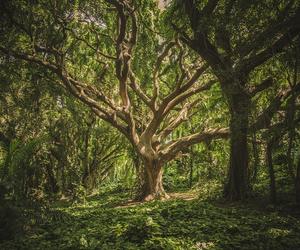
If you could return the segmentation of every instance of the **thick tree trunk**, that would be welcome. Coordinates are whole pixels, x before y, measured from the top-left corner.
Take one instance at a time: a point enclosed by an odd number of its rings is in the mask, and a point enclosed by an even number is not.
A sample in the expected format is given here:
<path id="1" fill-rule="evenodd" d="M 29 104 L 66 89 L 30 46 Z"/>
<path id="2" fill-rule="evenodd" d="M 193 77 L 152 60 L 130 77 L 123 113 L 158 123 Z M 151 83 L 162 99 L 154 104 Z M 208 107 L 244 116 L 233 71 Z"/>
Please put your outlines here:
<path id="1" fill-rule="evenodd" d="M 230 142 L 230 159 L 228 175 L 228 179 L 226 184 L 224 188 L 224 195 L 227 200 L 234 201 L 242 200 L 246 198 L 248 194 L 249 190 L 248 167 L 248 148 L 247 141 L 248 123 L 248 119 L 250 107 L 250 99 L 245 95 L 238 93 L 234 95 L 229 95 L 229 103 L 231 115 L 230 126 L 231 133 Z"/>
<path id="2" fill-rule="evenodd" d="M 142 196 L 144 188 L 145 182 L 145 169 L 141 159 L 139 155 L 137 154 L 133 154 L 132 157 L 136 174 L 136 182 L 135 189 L 136 187 L 135 194 L 135 200 L 140 200 Z"/>
<path id="3" fill-rule="evenodd" d="M 156 199 L 162 200 L 170 198 L 169 197 L 163 187 L 163 169 L 161 164 L 157 161 L 151 160 L 153 161 L 145 160 L 144 161 L 144 180 L 142 186 L 141 184 L 141 189 L 137 198 L 139 200 L 148 201 Z"/>

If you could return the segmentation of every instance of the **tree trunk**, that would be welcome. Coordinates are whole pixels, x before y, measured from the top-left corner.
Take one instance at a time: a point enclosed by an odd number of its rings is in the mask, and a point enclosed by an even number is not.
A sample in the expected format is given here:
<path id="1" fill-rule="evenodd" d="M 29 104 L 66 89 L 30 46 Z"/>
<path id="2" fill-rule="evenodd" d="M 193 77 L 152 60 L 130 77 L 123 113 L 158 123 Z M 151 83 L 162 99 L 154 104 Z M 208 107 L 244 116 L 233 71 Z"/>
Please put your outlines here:
<path id="1" fill-rule="evenodd" d="M 248 169 L 248 148 L 247 141 L 248 123 L 248 119 L 250 107 L 250 99 L 245 95 L 241 93 L 239 93 L 232 95 L 228 95 L 230 111 L 231 115 L 230 126 L 231 137 L 230 138 L 230 156 L 229 169 L 227 178 L 227 182 L 224 188 L 224 195 L 227 200 L 234 201 L 242 200 L 246 198 L 248 194 L 249 190 Z"/>
<path id="2" fill-rule="evenodd" d="M 194 165 L 193 161 L 193 157 L 191 157 L 190 160 L 190 167 L 189 182 L 189 188 L 192 188 L 193 184 L 193 171 L 194 173 L 193 169 L 193 165 Z"/>
<path id="3" fill-rule="evenodd" d="M 296 201 L 299 205 L 300 203 L 300 157 L 298 160 L 297 169 L 295 181 L 295 185 Z"/>
<path id="4" fill-rule="evenodd" d="M 156 199 L 162 200 L 170 198 L 169 197 L 166 193 L 163 187 L 163 170 L 162 166 L 158 161 L 152 160 L 144 160 L 144 178 L 143 185 L 141 185 L 141 190 L 137 198 L 139 200 L 148 201 Z"/>
<path id="5" fill-rule="evenodd" d="M 253 164 L 252 168 L 251 183 L 252 183 L 256 182 L 257 178 L 259 162 L 259 151 L 256 138 L 256 134 L 255 131 L 252 138 L 252 142 L 253 158 Z"/>
<path id="6" fill-rule="evenodd" d="M 293 160 L 292 151 L 295 139 L 295 127 L 294 123 L 295 111 L 295 98 L 296 97 L 292 96 L 292 100 L 289 102 L 293 102 L 288 105 L 289 110 L 287 113 L 287 123 L 289 127 L 288 136 L 288 141 L 287 160 L 287 165 L 288 169 L 287 169 L 290 176 L 291 180 L 294 180 L 295 178 L 294 168 L 293 164 Z"/>
<path id="7" fill-rule="evenodd" d="M 273 142 L 271 141 L 272 142 L 267 142 L 266 151 L 266 161 L 268 169 L 270 181 L 270 199 L 271 203 L 275 204 L 277 200 L 276 189 L 275 174 L 273 166 L 272 157 L 272 150 Z"/>
<path id="8" fill-rule="evenodd" d="M 142 161 L 139 155 L 133 152 L 131 157 L 132 157 L 133 162 L 136 174 L 136 182 L 135 189 L 136 187 L 135 193 L 135 200 L 139 200 L 143 193 L 145 180 L 145 169 L 142 163 Z"/>
<path id="9" fill-rule="evenodd" d="M 52 161 L 50 161 L 50 164 L 47 164 L 46 167 L 47 178 L 50 191 L 50 193 L 57 193 L 59 191 L 59 187 L 55 178 L 55 176 L 52 168 L 53 164 L 52 166 Z"/>
<path id="10" fill-rule="evenodd" d="M 88 127 L 86 131 L 84 131 L 83 140 L 83 144 L 84 144 L 82 161 L 83 169 L 84 175 L 83 173 L 82 180 L 82 184 L 85 188 L 87 191 L 90 187 L 89 182 L 89 178 L 91 174 L 90 164 L 89 159 L 89 144 L 91 125 L 87 123 Z"/>
<path id="11" fill-rule="evenodd" d="M 208 164 L 207 165 L 207 178 L 210 180 L 214 179 L 213 178 L 213 161 L 212 150 L 213 150 L 211 145 L 211 141 L 210 141 L 206 143 L 207 149 Z"/>

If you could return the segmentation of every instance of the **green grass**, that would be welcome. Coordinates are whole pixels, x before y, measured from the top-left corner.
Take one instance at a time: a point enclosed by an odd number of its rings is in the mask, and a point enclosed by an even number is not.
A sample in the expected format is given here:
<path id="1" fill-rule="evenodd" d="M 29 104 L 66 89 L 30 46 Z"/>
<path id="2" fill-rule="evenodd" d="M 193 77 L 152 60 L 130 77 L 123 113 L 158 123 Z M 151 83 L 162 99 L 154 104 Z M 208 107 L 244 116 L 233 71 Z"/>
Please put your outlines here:
<path id="1" fill-rule="evenodd" d="M 128 199 L 128 193 L 101 194 L 88 198 L 85 204 L 69 206 L 58 204 L 53 209 L 61 216 L 50 221 L 28 229 L 26 234 L 13 241 L 0 242 L 0 249 L 104 249 L 208 249 L 247 249 L 251 250 L 260 249 L 264 250 L 271 249 L 286 250 L 300 249 L 300 220 L 294 217 L 279 214 L 275 212 L 268 212 L 245 207 L 238 204 L 227 205 L 213 202 L 203 198 L 188 201 L 176 199 L 165 201 L 157 201 L 129 206 L 119 206 Z"/>

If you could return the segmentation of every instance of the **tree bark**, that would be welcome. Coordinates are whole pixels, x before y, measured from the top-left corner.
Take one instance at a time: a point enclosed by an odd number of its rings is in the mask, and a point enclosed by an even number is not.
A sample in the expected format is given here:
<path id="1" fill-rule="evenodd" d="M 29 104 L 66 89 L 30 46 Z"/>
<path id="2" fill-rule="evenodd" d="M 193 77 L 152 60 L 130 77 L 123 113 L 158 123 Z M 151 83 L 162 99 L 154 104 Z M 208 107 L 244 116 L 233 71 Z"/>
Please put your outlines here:
<path id="1" fill-rule="evenodd" d="M 164 200 L 169 198 L 163 187 L 163 170 L 162 165 L 159 161 L 155 160 L 144 160 L 144 181 L 142 186 L 141 184 L 141 190 L 139 193 L 138 200 L 146 201 L 155 200 L 153 199 Z"/>
<path id="2" fill-rule="evenodd" d="M 252 168 L 251 183 L 252 183 L 256 182 L 257 178 L 259 162 L 260 162 L 259 155 L 259 149 L 257 143 L 256 135 L 255 131 L 252 138 L 252 142 L 253 158 L 253 164 Z"/>
<path id="3" fill-rule="evenodd" d="M 52 167 L 53 165 L 52 166 L 52 162 L 51 160 L 49 165 L 48 163 L 45 167 L 46 167 L 46 171 L 47 177 L 49 188 L 51 193 L 57 193 L 59 191 L 59 187 L 56 180 Z"/>
<path id="4" fill-rule="evenodd" d="M 230 129 L 231 133 L 230 138 L 230 158 L 228 174 L 227 178 L 227 182 L 224 188 L 224 195 L 227 200 L 232 201 L 244 200 L 247 196 L 249 191 L 248 166 L 248 161 L 249 161 L 247 140 L 248 126 L 249 120 L 248 120 L 250 108 L 250 100 L 247 96 L 240 93 L 233 94 L 235 95 L 230 94 L 228 95 L 230 111 L 231 115 L 230 124 Z"/>
<path id="5" fill-rule="evenodd" d="M 192 188 L 193 184 L 193 180 L 194 170 L 193 166 L 194 164 L 193 157 L 191 157 L 189 162 L 190 166 L 189 181 L 189 187 Z"/>
<path id="6" fill-rule="evenodd" d="M 134 199 L 139 201 L 143 193 L 144 188 L 145 176 L 145 170 L 141 159 L 139 155 L 133 152 L 131 157 L 132 157 L 133 162 L 136 174 L 136 184 L 135 197 Z"/>
<path id="7" fill-rule="evenodd" d="M 83 145 L 84 147 L 82 151 L 83 155 L 82 160 L 83 169 L 82 184 L 85 188 L 85 189 L 89 189 L 89 179 L 91 172 L 90 168 L 89 155 L 89 147 L 90 131 L 91 127 L 89 125 L 88 128 L 85 132 L 84 130 L 83 141 Z"/>
<path id="8" fill-rule="evenodd" d="M 295 181 L 295 185 L 296 201 L 299 205 L 300 203 L 300 157 L 298 160 L 297 169 Z"/>
<path id="9" fill-rule="evenodd" d="M 294 171 L 293 160 L 292 151 L 295 139 L 295 121 L 294 121 L 296 110 L 296 99 L 297 97 L 293 91 L 292 94 L 291 98 L 288 102 L 287 107 L 287 124 L 289 128 L 288 135 L 289 139 L 288 140 L 287 161 L 288 172 L 291 178 L 291 180 L 295 180 L 295 175 Z M 295 85 L 296 83 L 296 78 L 295 80 Z"/>
<path id="10" fill-rule="evenodd" d="M 270 181 L 270 199 L 271 203 L 275 204 L 277 200 L 276 189 L 275 173 L 274 171 L 272 157 L 272 151 L 273 143 L 272 141 L 268 141 L 266 147 L 266 162 L 268 169 Z"/>
<path id="11" fill-rule="evenodd" d="M 211 145 L 211 141 L 210 141 L 206 143 L 207 149 L 208 164 L 207 165 L 207 178 L 210 180 L 214 179 L 213 178 L 213 161 L 212 150 L 213 150 Z"/>

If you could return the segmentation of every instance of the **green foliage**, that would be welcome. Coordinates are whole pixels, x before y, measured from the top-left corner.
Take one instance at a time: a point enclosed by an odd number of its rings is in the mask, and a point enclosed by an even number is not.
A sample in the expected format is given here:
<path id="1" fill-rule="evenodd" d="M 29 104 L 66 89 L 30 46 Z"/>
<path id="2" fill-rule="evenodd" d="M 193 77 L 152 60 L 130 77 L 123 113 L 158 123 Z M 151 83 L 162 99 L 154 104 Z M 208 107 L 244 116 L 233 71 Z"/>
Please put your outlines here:
<path id="1" fill-rule="evenodd" d="M 61 204 L 57 204 L 54 209 L 58 212 L 67 214 L 69 220 L 52 220 L 31 229 L 22 237 L 18 237 L 13 241 L 3 241 L 0 245 L 2 249 L 17 249 L 21 248 L 32 249 L 171 249 L 250 249 L 295 250 L 300 248 L 300 222 L 297 218 L 272 212 L 246 208 L 245 206 L 235 205 L 227 205 L 208 201 L 203 198 L 190 201 L 178 200 L 171 200 L 162 202 L 158 201 L 142 204 L 125 205 L 124 201 L 128 198 L 128 192 L 119 195 L 110 193 L 102 193 L 97 196 L 89 197 L 86 203 L 73 206 L 66 207 Z"/>
<path id="2" fill-rule="evenodd" d="M 23 226 L 24 220 L 21 215 L 21 210 L 18 208 L 8 203 L 3 200 L 0 200 L 0 242 L 3 240 L 13 240 L 17 235 L 17 237 L 23 234 Z"/>
<path id="3" fill-rule="evenodd" d="M 149 216 L 145 217 L 137 217 L 132 219 L 129 225 L 128 223 L 121 225 L 122 224 L 117 224 L 115 230 L 114 230 L 117 237 L 124 238 L 126 242 L 127 241 L 132 242 L 138 244 L 140 244 L 147 240 L 153 236 L 157 236 L 161 235 L 161 229 L 159 225 L 154 221 L 152 217 Z"/>
<path id="4" fill-rule="evenodd" d="M 132 196 L 139 183 L 137 176 L 143 164 L 135 150 L 117 131 L 98 119 L 89 107 L 82 104 L 68 92 L 68 83 L 62 87 L 58 77 L 51 70 L 25 62 L 21 62 L 1 51 L 0 60 L 0 186 L 5 186 L 0 192 L 0 249 L 195 249 L 283 249 L 300 250 L 300 218 L 278 212 L 289 206 L 291 215 L 300 208 L 289 202 L 294 198 L 294 177 L 299 159 L 299 109 L 295 111 L 294 117 L 287 121 L 292 101 L 298 107 L 299 99 L 290 97 L 271 108 L 280 110 L 273 116 L 262 117 L 266 125 L 263 131 L 249 132 L 249 147 L 251 138 L 258 149 L 256 162 L 254 148 L 250 151 L 251 171 L 258 170 L 253 191 L 265 196 L 269 191 L 270 176 L 266 167 L 264 144 L 275 136 L 279 138 L 272 152 L 275 178 L 280 205 L 276 208 L 266 204 L 265 209 L 257 210 L 250 205 L 226 204 L 215 202 L 222 194 L 222 185 L 225 181 L 230 149 L 229 142 L 207 140 L 190 148 L 184 148 L 175 159 L 164 166 L 163 183 L 168 192 L 191 189 L 187 194 L 171 194 L 188 200 L 197 193 L 200 198 L 189 201 L 173 199 L 161 202 L 122 204 Z M 64 60 L 62 71 L 77 81 L 72 87 L 81 89 L 81 80 L 96 104 L 102 91 L 116 107 L 107 111 L 109 119 L 120 122 L 124 131 L 130 130 L 128 114 L 117 116 L 121 110 L 118 80 L 114 71 L 115 60 L 106 59 L 116 54 L 114 44 L 117 29 L 116 14 L 107 1 L 67 1 L 25 1 L 3 1 L 5 9 L 0 17 L 0 46 L 22 54 L 27 53 L 39 60 L 45 60 L 54 66 Z M 192 31 L 181 1 L 174 0 L 166 12 L 157 9 L 157 1 L 137 0 L 133 9 L 138 19 L 138 41 L 131 55 L 131 66 L 141 90 L 149 97 L 153 90 L 153 70 L 164 43 L 172 40 L 180 43 L 179 49 L 172 48 L 161 64 L 159 102 L 176 88 L 181 74 L 183 83 L 204 60 L 180 40 L 174 29 L 174 24 L 192 38 Z M 285 1 L 269 0 L 264 2 L 243 0 L 233 1 L 219 1 L 209 17 L 205 17 L 196 24 L 207 37 L 230 70 L 224 73 L 237 78 L 244 78 L 238 67 L 268 46 L 283 32 L 284 26 L 274 33 L 274 39 L 257 39 L 259 33 L 267 27 L 274 28 L 286 5 Z M 273 85 L 253 98 L 249 128 L 282 90 L 287 92 L 299 78 L 299 39 L 280 54 L 250 72 L 242 86 L 238 86 L 248 95 L 269 76 L 276 80 Z M 185 116 L 184 122 L 173 130 L 163 144 L 203 130 L 210 127 L 228 127 L 230 118 L 228 104 L 220 85 L 216 83 L 210 90 L 192 97 L 189 101 L 197 101 L 191 117 Z M 147 107 L 128 85 L 138 134 L 149 123 L 155 108 L 150 100 L 150 112 L 145 111 Z M 199 82 L 218 78 L 219 73 L 212 66 L 200 77 Z M 165 119 L 176 122 L 176 116 L 188 103 L 183 103 L 175 106 Z M 298 1 L 290 1 L 290 8 L 286 13 L 290 15 L 298 8 Z M 159 133 L 166 129 L 167 122 L 162 124 L 152 139 L 159 140 Z M 211 1 L 197 1 L 199 10 Z M 128 15 L 128 30 L 132 30 L 132 23 Z M 183 64 L 187 66 L 187 71 L 182 69 Z M 249 51 L 249 44 L 255 47 Z M 291 170 L 286 169 L 291 162 Z M 271 4 L 277 7 L 270 9 Z"/>
<path id="5" fill-rule="evenodd" d="M 35 162 L 39 155 L 39 151 L 49 142 L 49 138 L 46 136 L 44 136 L 39 138 L 35 138 L 25 143 L 23 143 L 17 140 L 12 140 L 6 156 L 5 164 L 2 167 L 2 173 L 4 177 L 4 181 L 12 191 L 15 199 L 28 195 L 28 191 L 23 189 L 25 184 L 30 181 L 30 175 L 41 175 L 41 173 L 34 173 L 40 170 L 35 167 Z"/>
<path id="6" fill-rule="evenodd" d="M 80 184 L 74 184 L 75 187 L 72 188 L 73 197 L 72 198 L 73 203 L 85 203 L 86 201 L 86 188 Z"/>

